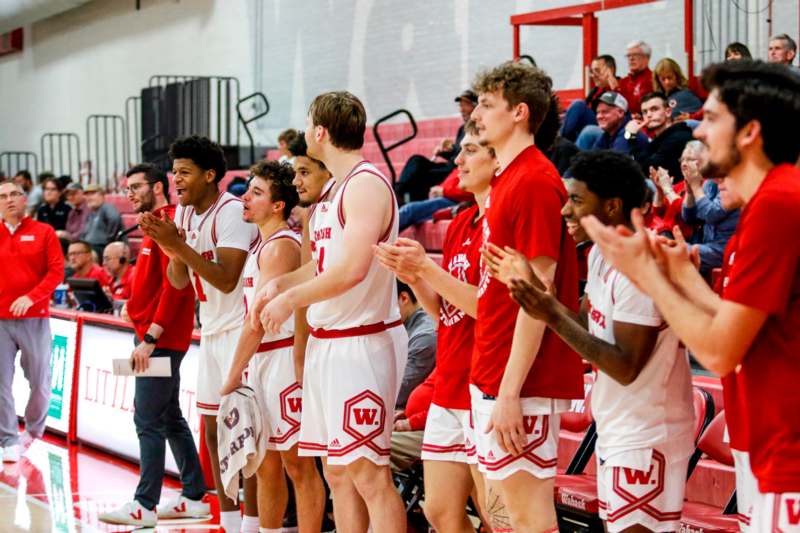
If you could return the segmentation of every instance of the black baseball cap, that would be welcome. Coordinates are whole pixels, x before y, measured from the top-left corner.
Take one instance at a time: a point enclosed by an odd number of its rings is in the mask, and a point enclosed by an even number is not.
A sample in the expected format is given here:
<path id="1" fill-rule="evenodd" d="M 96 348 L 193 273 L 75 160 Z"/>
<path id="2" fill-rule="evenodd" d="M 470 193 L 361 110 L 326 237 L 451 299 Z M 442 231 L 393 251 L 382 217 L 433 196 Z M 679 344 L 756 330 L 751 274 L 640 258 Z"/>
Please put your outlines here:
<path id="1" fill-rule="evenodd" d="M 478 102 L 478 96 L 474 91 L 467 89 L 454 99 L 455 102 L 459 102 L 463 99 L 467 99 L 476 105 Z"/>

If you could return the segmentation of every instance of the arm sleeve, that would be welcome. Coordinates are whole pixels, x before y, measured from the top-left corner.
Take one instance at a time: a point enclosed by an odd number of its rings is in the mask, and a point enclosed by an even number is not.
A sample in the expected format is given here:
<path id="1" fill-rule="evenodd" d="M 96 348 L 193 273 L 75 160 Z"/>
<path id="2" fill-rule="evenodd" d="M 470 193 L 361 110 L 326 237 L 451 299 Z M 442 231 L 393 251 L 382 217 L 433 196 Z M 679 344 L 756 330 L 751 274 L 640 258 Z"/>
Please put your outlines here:
<path id="1" fill-rule="evenodd" d="M 397 406 L 402 408 L 406 404 L 409 394 L 428 377 L 435 365 L 436 339 L 435 330 L 426 326 L 413 333 L 408 343 L 408 357 L 400 390 L 397 401 Z"/>
<path id="2" fill-rule="evenodd" d="M 745 223 L 737 228 L 738 242 L 735 260 L 730 272 L 728 286 L 724 289 L 723 298 L 771 314 L 779 313 L 785 310 L 791 295 L 800 253 L 800 241 L 794 231 L 800 224 L 800 216 L 794 196 L 783 196 L 773 192 L 768 197 L 752 199 Z M 776 219 L 782 223 L 775 224 Z"/>
<path id="3" fill-rule="evenodd" d="M 723 208 L 717 192 L 716 186 L 713 182 L 709 181 L 703 185 L 705 196 L 696 202 L 697 208 L 697 217 L 708 223 L 715 224 L 721 222 L 731 213 Z"/>
<path id="4" fill-rule="evenodd" d="M 658 327 L 663 323 L 663 319 L 652 300 L 636 288 L 626 277 L 615 271 L 613 275 L 612 285 L 613 303 L 613 321 L 645 326 Z"/>
<path id="5" fill-rule="evenodd" d="M 194 289 L 191 283 L 183 289 L 177 289 L 170 284 L 167 275 L 167 267 L 169 263 L 169 259 L 164 253 L 159 253 L 160 258 L 162 275 L 161 280 L 161 292 L 158 305 L 154 314 L 152 322 L 164 327 L 172 322 L 177 314 L 191 312 L 187 310 L 194 308 Z M 157 246 L 154 242 L 153 246 Z"/>
<path id="6" fill-rule="evenodd" d="M 423 430 L 425 427 L 428 414 L 429 410 L 429 406 L 422 410 L 418 412 L 407 418 L 407 419 L 412 430 L 416 431 Z"/>
<path id="7" fill-rule="evenodd" d="M 49 297 L 55 289 L 64 279 L 64 259 L 59 239 L 55 236 L 55 231 L 48 225 L 45 231 L 45 247 L 47 272 L 39 284 L 33 289 L 27 295 L 35 304 Z"/>
<path id="8" fill-rule="evenodd" d="M 681 212 L 681 215 L 684 221 L 690 224 L 694 223 L 698 221 L 698 217 L 697 200 L 694 205 L 689 208 L 684 201 Z"/>
<path id="9" fill-rule="evenodd" d="M 216 246 L 219 248 L 233 248 L 248 251 L 251 245 L 257 236 L 257 227 L 253 224 L 242 221 L 243 205 L 240 201 L 231 201 L 220 208 L 220 211 L 215 214 L 214 227 L 214 232 L 216 236 Z"/>

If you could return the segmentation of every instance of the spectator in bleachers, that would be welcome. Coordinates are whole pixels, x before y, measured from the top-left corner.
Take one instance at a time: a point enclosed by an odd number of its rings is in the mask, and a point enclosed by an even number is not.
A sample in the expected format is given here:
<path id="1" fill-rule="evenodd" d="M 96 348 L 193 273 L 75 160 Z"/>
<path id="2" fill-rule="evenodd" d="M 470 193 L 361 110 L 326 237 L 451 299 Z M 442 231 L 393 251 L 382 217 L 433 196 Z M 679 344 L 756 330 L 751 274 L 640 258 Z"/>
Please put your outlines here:
<path id="1" fill-rule="evenodd" d="M 670 103 L 664 93 L 654 92 L 644 96 L 641 103 L 642 113 L 642 120 L 630 120 L 625 127 L 625 137 L 631 145 L 630 153 L 639 164 L 645 174 L 649 173 L 649 169 L 663 167 L 677 182 L 684 180 L 681 171 L 680 158 L 686 144 L 692 140 L 692 129 L 684 122 L 672 122 Z M 644 146 L 636 140 L 642 129 L 647 129 L 653 137 Z"/>
<path id="2" fill-rule="evenodd" d="M 420 460 L 424 434 L 424 430 L 434 391 L 436 379 L 436 370 L 434 369 L 423 382 L 418 385 L 409 395 L 404 408 L 395 410 L 393 431 L 391 441 L 390 465 L 393 471 L 398 472 L 404 470 Z"/>
<path id="3" fill-rule="evenodd" d="M 68 215 L 66 226 L 63 232 L 59 232 L 59 236 L 72 240 L 77 240 L 83 232 L 86 226 L 86 222 L 89 216 L 91 210 L 87 204 L 83 188 L 80 183 L 72 182 L 65 186 L 64 196 L 71 209 Z M 62 183 L 64 182 L 59 178 Z"/>
<path id="4" fill-rule="evenodd" d="M 54 177 L 46 177 L 42 183 L 43 201 L 36 211 L 35 218 L 39 221 L 48 224 L 54 228 L 57 232 L 65 230 L 69 214 L 72 208 L 62 199 L 62 190 L 59 181 Z"/>
<path id="5" fill-rule="evenodd" d="M 292 160 L 292 155 L 289 147 L 297 138 L 299 134 L 298 130 L 294 129 L 286 129 L 280 133 L 277 139 L 278 143 L 278 149 L 280 153 L 279 162 L 287 162 L 291 164 Z"/>
<path id="6" fill-rule="evenodd" d="M 601 55 L 594 58 L 590 65 L 590 74 L 593 86 L 589 93 L 584 100 L 574 100 L 566 110 L 560 135 L 573 143 L 586 125 L 597 125 L 596 116 L 596 109 L 601 95 L 611 89 L 609 79 L 614 79 L 618 83 L 616 75 L 616 62 L 612 55 Z"/>
<path id="7" fill-rule="evenodd" d="M 0 181 L 0 285 L 0 356 L 2 363 L 0 374 L 0 445 L 3 450 L 2 462 L 18 462 L 22 453 L 20 441 L 24 447 L 44 433 L 51 392 L 51 338 L 49 314 L 50 296 L 63 277 L 63 256 L 53 229 L 47 225 L 33 220 L 26 213 L 26 199 L 21 188 L 12 180 Z M 17 353 L 20 353 L 20 364 L 30 385 L 30 393 L 25 410 L 25 433 L 20 440 L 19 424 L 12 391 Z"/>
<path id="8" fill-rule="evenodd" d="M 597 120 L 601 132 L 600 136 L 590 135 L 585 131 L 580 135 L 576 144 L 580 148 L 586 150 L 610 149 L 624 153 L 629 153 L 634 150 L 643 149 L 648 141 L 646 135 L 640 131 L 634 134 L 628 134 L 626 127 L 630 119 L 628 115 L 628 103 L 625 97 L 619 93 L 613 92 L 606 92 L 600 98 L 597 108 Z"/>
<path id="9" fill-rule="evenodd" d="M 534 139 L 534 143 L 547 157 L 561 174 L 568 168 L 572 159 L 579 151 L 576 145 L 571 141 L 565 138 L 559 134 L 560 128 L 560 102 L 557 95 L 554 91 L 551 95 L 550 105 L 541 125 Z"/>
<path id="10" fill-rule="evenodd" d="M 682 113 L 694 113 L 701 109 L 702 101 L 689 88 L 687 79 L 677 62 L 670 58 L 663 58 L 656 65 L 653 75 L 653 82 L 654 92 L 663 93 L 667 98 L 672 117 L 676 117 Z"/>
<path id="11" fill-rule="evenodd" d="M 629 73 L 618 81 L 613 77 L 607 77 L 609 90 L 621 93 L 626 99 L 631 113 L 640 113 L 640 98 L 644 95 L 653 91 L 653 84 L 652 73 L 648 66 L 652 51 L 650 46 L 643 41 L 637 40 L 628 44 L 626 51 Z"/>
<path id="12" fill-rule="evenodd" d="M 464 128 L 463 123 L 458 130 L 455 140 L 447 139 L 442 139 L 436 147 L 431 158 L 420 155 L 414 155 L 408 160 L 401 173 L 395 188 L 398 198 L 402 202 L 407 193 L 410 201 L 425 200 L 432 186 L 439 185 L 455 168 L 454 161 L 460 149 L 460 144 L 464 134 Z M 459 111 L 464 122 L 468 121 L 473 110 L 477 104 L 478 99 L 476 94 L 471 90 L 466 90 L 454 99 L 459 106 Z"/>
<path id="13" fill-rule="evenodd" d="M 688 223 L 702 223 L 703 227 L 699 239 L 695 241 L 699 250 L 701 273 L 708 274 L 713 269 L 721 267 L 726 244 L 734 233 L 739 219 L 739 209 L 727 210 L 723 207 L 717 183 L 713 179 L 704 180 L 699 169 L 705 165 L 707 158 L 707 148 L 701 141 L 693 140 L 687 144 L 681 158 L 681 167 L 686 183 L 686 192 L 682 208 L 682 218 Z"/>
<path id="14" fill-rule="evenodd" d="M 23 190 L 27 198 L 27 208 L 29 214 L 34 214 L 40 203 L 41 203 L 43 194 L 41 185 L 34 185 L 31 174 L 28 170 L 19 170 L 13 179 Z"/>
<path id="15" fill-rule="evenodd" d="M 401 317 L 408 335 L 408 357 L 396 403 L 396 409 L 403 409 L 412 390 L 425 380 L 435 366 L 437 337 L 435 324 L 431 318 L 422 308 L 415 295 L 408 285 L 398 280 L 397 285 L 398 303 Z"/>
<path id="16" fill-rule="evenodd" d="M 126 243 L 119 241 L 115 241 L 110 243 L 106 246 L 102 256 L 103 266 L 112 278 L 112 282 L 110 286 L 110 294 L 113 299 L 118 300 L 127 300 L 130 298 L 134 272 L 134 267 L 131 263 L 130 252 L 130 248 Z"/>
<path id="17" fill-rule="evenodd" d="M 771 37 L 769 41 L 768 52 L 768 61 L 771 63 L 777 63 L 792 66 L 797 50 L 797 44 L 790 36 L 784 33 Z"/>
<path id="18" fill-rule="evenodd" d="M 474 200 L 473 195 L 461 189 L 459 185 L 459 170 L 455 168 L 441 184 L 431 187 L 428 200 L 415 201 L 407 202 L 399 208 L 399 227 L 401 231 L 409 226 L 421 223 L 432 218 L 437 211 L 453 207 L 462 202 L 469 202 Z"/>
<path id="19" fill-rule="evenodd" d="M 107 289 L 111 287 L 112 277 L 100 266 L 95 262 L 91 245 L 84 241 L 79 240 L 69 244 L 67 256 L 69 266 L 67 274 L 67 277 L 86 279 L 97 279 L 103 289 Z"/>
<path id="20" fill-rule="evenodd" d="M 738 42 L 733 42 L 726 47 L 724 57 L 726 61 L 741 59 L 752 59 L 752 55 L 748 47 L 742 43 Z"/>
<path id="21" fill-rule="evenodd" d="M 102 187 L 96 184 L 89 184 L 86 189 L 86 202 L 89 212 L 84 229 L 80 234 L 80 239 L 88 242 L 97 253 L 101 258 L 106 245 L 115 240 L 122 227 L 122 220 L 117 208 L 105 201 L 105 192 Z"/>

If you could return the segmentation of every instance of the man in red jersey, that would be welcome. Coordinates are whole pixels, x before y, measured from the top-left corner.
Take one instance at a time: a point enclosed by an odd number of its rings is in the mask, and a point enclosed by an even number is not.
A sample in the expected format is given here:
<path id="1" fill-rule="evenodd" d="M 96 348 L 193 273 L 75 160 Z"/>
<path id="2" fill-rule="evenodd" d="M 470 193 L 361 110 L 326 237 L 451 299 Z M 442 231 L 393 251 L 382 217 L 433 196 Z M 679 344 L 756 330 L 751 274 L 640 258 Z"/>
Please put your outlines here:
<path id="1" fill-rule="evenodd" d="M 145 371 L 153 357 L 170 357 L 172 375 L 168 377 L 136 377 L 134 422 L 139 440 L 141 463 L 140 479 L 133 501 L 113 511 L 99 515 L 99 519 L 107 523 L 154 527 L 158 518 L 178 518 L 201 517 L 210 514 L 209 505 L 201 501 L 206 489 L 193 437 L 179 405 L 180 387 L 180 365 L 191 341 L 194 316 L 194 294 L 192 288 L 175 289 L 165 276 L 169 258 L 150 237 L 145 235 L 135 270 L 130 297 L 123 310 L 123 317 L 132 322 L 138 341 L 131 356 L 135 371 Z M 136 212 L 172 218 L 176 208 L 167 202 L 169 182 L 166 175 L 148 163 L 132 167 L 127 173 L 127 196 Z M 183 490 L 176 500 L 158 507 L 164 473 L 165 441 L 169 444 L 180 471 Z"/>
<path id="2" fill-rule="evenodd" d="M 653 242 L 643 228 L 641 216 L 635 216 L 635 234 L 604 226 L 592 217 L 582 223 L 608 260 L 653 299 L 668 323 L 702 364 L 723 377 L 726 414 L 732 449 L 748 452 L 751 469 L 759 485 L 754 498 L 751 531 L 800 531 L 800 422 L 797 354 L 800 344 L 800 243 L 795 234 L 800 225 L 800 171 L 794 166 L 800 154 L 800 142 L 792 130 L 800 118 L 800 80 L 783 67 L 760 62 L 738 61 L 710 66 L 702 76 L 711 93 L 704 107 L 704 119 L 694 134 L 709 147 L 709 160 L 702 170 L 706 177 L 726 176 L 725 187 L 744 203 L 738 227 L 726 250 L 721 297 L 712 292 L 688 266 L 686 247 Z"/>
<path id="3" fill-rule="evenodd" d="M 581 362 L 577 355 L 540 321 L 530 318 L 510 298 L 508 288 L 500 281 L 491 277 L 484 259 L 481 268 L 471 378 L 472 404 L 480 469 L 489 483 L 504 498 L 514 531 L 536 533 L 557 529 L 553 495 L 560 413 L 569 410 L 571 399 L 583 397 Z M 551 102 L 552 81 L 544 72 L 534 67 L 509 62 L 479 75 L 475 84 L 480 103 L 473 113 L 480 135 L 480 140 L 495 150 L 501 172 L 493 179 L 484 219 L 484 244 L 519 249 L 537 273 L 555 285 L 559 301 L 574 311 L 578 309 L 576 248 L 564 229 L 560 211 L 566 200 L 566 191 L 557 170 L 534 144 L 534 136 L 547 113 Z"/>
<path id="4" fill-rule="evenodd" d="M 485 508 L 484 484 L 478 469 L 474 430 L 470 411 L 469 376 L 469 360 L 465 355 L 473 351 L 473 335 L 477 305 L 477 287 L 480 277 L 479 263 L 485 200 L 489 194 L 490 183 L 497 168 L 493 150 L 480 144 L 476 124 L 471 120 L 466 123 L 460 152 L 455 161 L 458 167 L 460 188 L 475 195 L 477 203 L 457 215 L 448 228 L 443 248 L 442 267 L 429 257 L 417 241 L 403 238 L 392 244 L 379 244 L 375 252 L 381 264 L 409 284 L 425 310 L 439 320 L 436 369 L 437 377 L 422 444 L 422 458 L 424 462 L 426 503 L 425 515 L 437 531 L 465 533 L 474 530 L 465 512 L 467 501 L 475 485 L 480 499 L 479 506 Z M 499 530 L 508 526 L 503 517 L 489 513 L 492 528 Z"/>
<path id="5" fill-rule="evenodd" d="M 44 223 L 35 221 L 26 215 L 26 199 L 22 188 L 10 180 L 0 180 L 0 293 L 0 355 L 3 364 L 0 373 L 0 444 L 3 462 L 17 462 L 20 458 L 18 423 L 12 391 L 15 357 L 19 349 L 21 356 L 20 363 L 30 384 L 31 393 L 25 411 L 26 440 L 40 437 L 44 432 L 51 391 L 50 378 L 51 336 L 49 322 L 49 296 L 62 279 L 64 263 L 59 241 L 52 227 Z"/>

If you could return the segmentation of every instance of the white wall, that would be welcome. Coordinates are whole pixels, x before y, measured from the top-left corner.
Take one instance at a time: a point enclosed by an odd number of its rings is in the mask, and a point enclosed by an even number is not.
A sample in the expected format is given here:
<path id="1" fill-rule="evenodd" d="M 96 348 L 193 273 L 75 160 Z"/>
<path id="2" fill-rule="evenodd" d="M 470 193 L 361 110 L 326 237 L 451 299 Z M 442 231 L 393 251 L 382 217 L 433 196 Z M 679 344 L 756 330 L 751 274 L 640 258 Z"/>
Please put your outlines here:
<path id="1" fill-rule="evenodd" d="M 135 11 L 133 0 L 95 0 L 84 6 L 27 27 L 24 53 L 0 58 L 0 150 L 39 150 L 39 138 L 44 131 L 75 131 L 85 138 L 85 118 L 91 113 L 124 113 L 124 99 L 139 92 L 152 74 L 197 74 L 237 76 L 241 81 L 243 95 L 259 89 L 269 96 L 273 112 L 257 126 L 260 142 L 274 141 L 276 132 L 288 126 L 302 127 L 308 102 L 322 90 L 347 88 L 363 98 L 371 120 L 400 107 L 408 107 L 419 119 L 456 114 L 453 97 L 469 84 L 477 70 L 510 58 L 512 50 L 511 14 L 578 3 L 582 0 L 142 0 L 142 11 Z M 686 65 L 683 47 L 683 0 L 667 0 L 599 14 L 600 52 L 614 54 L 624 73 L 624 43 L 642 37 L 653 46 L 655 60 L 668 55 Z M 522 52 L 530 54 L 553 76 L 557 89 L 580 87 L 581 34 L 578 28 L 530 27 L 522 29 Z M 797 34 L 797 0 L 773 1 L 773 31 Z M 747 17 L 757 26 L 766 24 L 765 0 L 738 0 L 738 4 L 755 12 Z M 726 43 L 715 43 L 708 55 L 720 54 Z M 697 5 L 721 0 L 694 0 Z"/>

